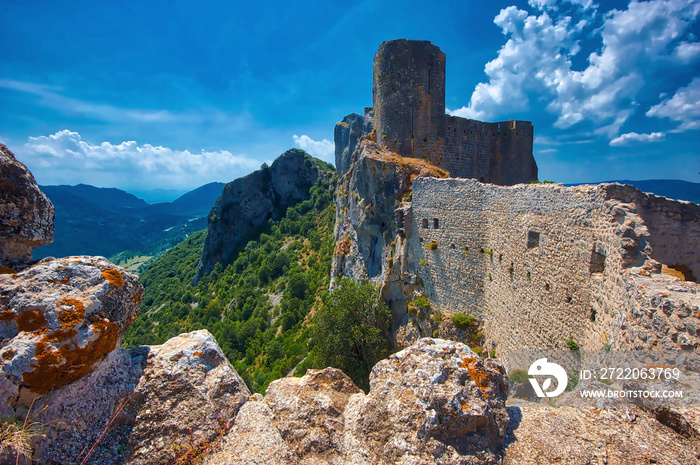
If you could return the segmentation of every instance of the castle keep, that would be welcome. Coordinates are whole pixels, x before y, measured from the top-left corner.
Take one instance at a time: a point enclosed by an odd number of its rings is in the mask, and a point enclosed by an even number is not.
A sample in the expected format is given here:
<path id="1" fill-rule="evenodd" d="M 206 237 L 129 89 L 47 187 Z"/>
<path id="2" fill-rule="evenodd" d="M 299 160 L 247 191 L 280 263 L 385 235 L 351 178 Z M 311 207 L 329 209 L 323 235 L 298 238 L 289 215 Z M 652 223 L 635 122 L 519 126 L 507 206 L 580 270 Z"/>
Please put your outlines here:
<path id="1" fill-rule="evenodd" d="M 374 57 L 373 70 L 373 109 L 367 109 L 372 113 L 377 142 L 392 151 L 402 156 L 429 160 L 433 164 L 448 171 L 452 177 L 469 178 L 501 185 L 509 185 L 537 180 L 537 166 L 532 154 L 533 140 L 533 127 L 530 121 L 509 121 L 489 123 L 445 115 L 445 74 L 446 56 L 439 48 L 428 41 L 415 41 L 402 39 L 384 42 Z"/>

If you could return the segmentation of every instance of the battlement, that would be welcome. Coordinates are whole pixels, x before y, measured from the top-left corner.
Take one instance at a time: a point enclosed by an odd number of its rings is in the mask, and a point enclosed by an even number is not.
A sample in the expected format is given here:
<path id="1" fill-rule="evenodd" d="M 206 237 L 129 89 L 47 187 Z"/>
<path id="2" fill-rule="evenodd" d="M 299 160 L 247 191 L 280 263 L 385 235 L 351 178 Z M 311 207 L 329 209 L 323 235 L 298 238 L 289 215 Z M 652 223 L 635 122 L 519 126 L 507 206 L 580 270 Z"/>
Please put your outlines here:
<path id="1" fill-rule="evenodd" d="M 445 114 L 445 74 L 446 56 L 439 48 L 428 41 L 417 41 L 401 39 L 382 43 L 374 58 L 373 69 L 373 117 L 378 143 L 402 156 L 425 159 L 450 172 L 451 177 L 474 178 L 484 182 L 507 185 L 537 180 L 537 167 L 532 152 L 534 128 L 529 121 L 510 121 L 489 123 L 466 119 Z"/>

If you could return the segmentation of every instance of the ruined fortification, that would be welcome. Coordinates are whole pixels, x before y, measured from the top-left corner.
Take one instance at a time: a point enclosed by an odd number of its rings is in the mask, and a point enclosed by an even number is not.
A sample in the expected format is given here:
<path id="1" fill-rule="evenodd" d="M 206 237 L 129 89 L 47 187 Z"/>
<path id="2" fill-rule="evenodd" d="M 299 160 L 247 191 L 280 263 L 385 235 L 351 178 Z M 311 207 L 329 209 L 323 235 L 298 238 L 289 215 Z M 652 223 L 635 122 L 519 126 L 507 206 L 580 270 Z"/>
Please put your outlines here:
<path id="1" fill-rule="evenodd" d="M 449 172 L 452 177 L 469 178 L 502 185 L 509 185 L 537 180 L 537 166 L 532 154 L 533 140 L 533 127 L 530 121 L 509 121 L 489 123 L 445 115 L 445 54 L 436 46 L 427 41 L 414 41 L 402 39 L 385 42 L 380 46 L 373 63 L 373 109 L 367 109 L 373 113 L 374 126 L 378 143 L 401 156 L 424 159 Z"/>
<path id="2" fill-rule="evenodd" d="M 408 345 L 421 336 L 437 336 L 471 343 L 505 356 L 510 350 L 566 348 L 574 342 L 584 349 L 621 348 L 694 349 L 700 347 L 700 288 L 696 282 L 700 274 L 700 206 L 643 193 L 634 187 L 615 184 L 572 187 L 550 184 L 521 184 L 536 178 L 537 169 L 532 154 L 532 125 L 527 122 L 484 123 L 444 115 L 445 55 L 431 43 L 401 40 L 382 43 L 374 59 L 374 110 L 368 109 L 363 117 L 351 114 L 336 126 L 336 165 L 342 177 L 337 198 L 336 249 L 331 274 L 376 282 L 393 311 L 395 336 L 399 346 Z M 451 316 L 460 313 L 473 316 L 479 323 L 471 333 L 454 327 Z"/>
<path id="3" fill-rule="evenodd" d="M 524 185 L 502 187 L 479 183 L 472 180 L 419 178 L 413 182 L 413 202 L 397 210 L 397 226 L 403 253 L 393 262 L 401 276 L 414 276 L 423 284 L 420 289 L 436 308 L 469 314 L 484 322 L 484 344 L 490 348 L 510 350 L 549 348 L 566 348 L 569 338 L 588 349 L 621 348 L 691 349 L 699 346 L 698 285 L 691 280 L 700 275 L 700 206 L 643 193 L 632 186 L 609 184 L 566 188 L 560 185 Z"/>

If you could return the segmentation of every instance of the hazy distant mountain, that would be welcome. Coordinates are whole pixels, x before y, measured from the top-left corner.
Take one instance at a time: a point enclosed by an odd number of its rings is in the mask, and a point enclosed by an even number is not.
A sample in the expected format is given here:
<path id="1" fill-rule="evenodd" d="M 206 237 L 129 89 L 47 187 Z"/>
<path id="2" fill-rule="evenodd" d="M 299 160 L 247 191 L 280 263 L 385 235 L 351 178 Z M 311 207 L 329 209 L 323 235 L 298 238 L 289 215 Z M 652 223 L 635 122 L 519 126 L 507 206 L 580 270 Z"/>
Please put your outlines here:
<path id="1" fill-rule="evenodd" d="M 656 195 L 678 200 L 684 200 L 700 204 L 700 183 L 696 183 L 680 180 L 669 180 L 658 179 L 654 180 L 617 180 L 605 181 L 610 183 L 615 182 L 632 185 L 645 192 L 652 193 Z M 587 183 L 569 184 L 572 185 L 578 185 Z M 589 183 L 592 184 L 599 184 L 597 183 Z"/>
<path id="2" fill-rule="evenodd" d="M 48 256 L 58 257 L 81 254 L 110 256 L 125 250 L 137 250 L 147 252 L 156 252 L 160 249 L 166 249 L 184 239 L 189 233 L 206 227 L 206 218 L 221 192 L 224 183 L 211 183 L 194 190 L 172 202 L 150 205 L 136 196 L 115 188 L 100 188 L 82 184 L 75 186 L 39 186 L 50 199 L 56 208 L 54 243 L 35 249 L 34 257 L 38 259 Z"/>
<path id="3" fill-rule="evenodd" d="M 225 183 L 213 182 L 202 186 L 184 194 L 172 202 L 153 204 L 152 208 L 161 211 L 183 215 L 202 216 L 206 216 L 214 205 L 221 194 Z"/>
<path id="4" fill-rule="evenodd" d="M 696 203 L 700 203 L 700 183 L 696 183 L 680 180 L 644 180 L 638 181 L 622 180 L 617 182 L 624 184 L 630 184 L 645 192 L 647 192 L 673 199 L 690 201 Z"/>

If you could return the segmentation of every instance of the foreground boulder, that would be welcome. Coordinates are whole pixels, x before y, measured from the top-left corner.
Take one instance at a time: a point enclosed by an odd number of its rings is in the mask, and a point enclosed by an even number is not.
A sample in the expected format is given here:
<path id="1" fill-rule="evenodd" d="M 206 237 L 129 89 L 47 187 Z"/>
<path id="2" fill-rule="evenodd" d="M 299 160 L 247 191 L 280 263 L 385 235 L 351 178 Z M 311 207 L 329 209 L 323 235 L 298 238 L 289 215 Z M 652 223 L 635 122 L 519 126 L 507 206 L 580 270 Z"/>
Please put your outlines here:
<path id="1" fill-rule="evenodd" d="M 483 360 L 463 344 L 444 340 L 424 338 L 414 345 L 395 354 L 377 364 L 370 375 L 370 394 L 353 396 L 345 410 L 345 446 L 352 463 L 474 463 L 494 463 L 505 439 L 508 420 L 505 404 L 507 393 L 507 385 L 503 367 L 492 359 Z"/>
<path id="2" fill-rule="evenodd" d="M 34 178 L 25 165 L 15 159 L 14 155 L 4 145 L 0 144 L 0 273 L 8 272 L 21 266 L 32 260 L 32 249 L 52 242 L 54 230 L 54 206 L 38 187 Z"/>
<path id="3" fill-rule="evenodd" d="M 120 343 L 122 335 L 137 316 L 143 293 L 143 289 L 137 277 L 103 258 L 81 256 L 61 259 L 47 259 L 19 273 L 0 275 L 0 365 L 4 375 L 0 380 L 0 415 L 10 414 L 14 406 L 45 394 L 51 390 L 80 379 L 92 371 Z"/>
<path id="4" fill-rule="evenodd" d="M 128 408 L 135 413 L 133 430 L 128 441 L 128 463 L 140 465 L 170 463 L 196 445 L 204 447 L 226 431 L 227 426 L 232 424 L 241 406 L 248 400 L 250 393 L 246 385 L 228 361 L 213 336 L 207 330 L 200 330 L 178 336 L 159 346 L 150 347 L 143 374 L 138 383 L 132 403 Z"/>
<path id="5" fill-rule="evenodd" d="M 46 426 L 46 437 L 41 439 L 34 458 L 43 464 L 55 465 L 81 462 L 93 447 L 88 464 L 166 464 L 217 443 L 233 422 L 242 404 L 248 400 L 250 393 L 242 380 L 228 362 L 211 334 L 205 330 L 180 335 L 159 346 L 145 346 L 130 350 L 119 348 L 108 355 L 104 362 L 92 373 L 75 382 L 49 393 L 36 403 L 37 420 Z"/>
<path id="6" fill-rule="evenodd" d="M 492 360 L 483 361 L 465 345 L 444 340 L 422 339 L 416 344 L 375 365 L 370 378 L 371 390 L 365 395 L 347 376 L 337 369 L 311 370 L 300 379 L 286 378 L 273 382 L 267 390 L 265 398 L 244 405 L 232 428 L 221 443 L 221 450 L 208 458 L 206 464 L 288 464 L 370 464 L 425 463 L 457 464 L 462 463 L 495 463 L 506 436 L 508 421 L 505 405 L 506 385 L 501 366 Z"/>
<path id="7" fill-rule="evenodd" d="M 311 463 L 324 463 L 339 455 L 344 455 L 344 411 L 352 395 L 363 393 L 346 374 L 336 368 L 326 368 L 322 370 L 308 370 L 307 374 L 301 378 L 285 378 L 272 382 L 266 391 L 265 402 L 270 408 L 274 416 L 274 422 L 285 441 L 299 457 Z"/>

